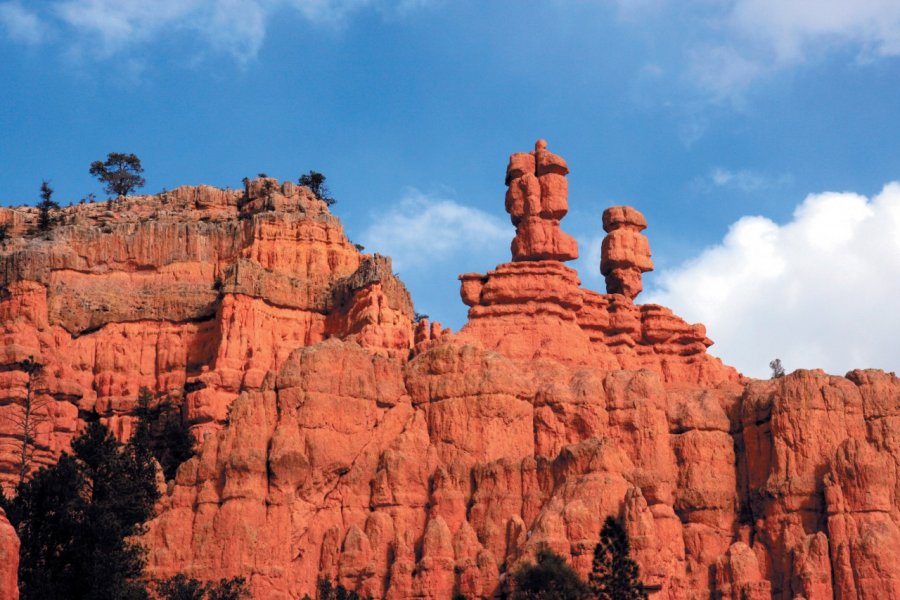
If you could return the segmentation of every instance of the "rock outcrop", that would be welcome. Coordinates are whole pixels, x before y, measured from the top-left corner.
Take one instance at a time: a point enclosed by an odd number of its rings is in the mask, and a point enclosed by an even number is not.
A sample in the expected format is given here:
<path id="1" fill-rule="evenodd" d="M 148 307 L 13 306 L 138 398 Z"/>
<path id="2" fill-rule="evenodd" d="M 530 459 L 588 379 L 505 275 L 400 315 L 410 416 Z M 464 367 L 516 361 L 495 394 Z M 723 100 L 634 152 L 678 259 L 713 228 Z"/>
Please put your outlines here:
<path id="1" fill-rule="evenodd" d="M 643 273 L 652 268 L 643 215 L 626 206 L 603 213 L 605 294 L 585 289 L 566 261 L 578 256 L 576 243 L 559 227 L 567 207 L 565 162 L 539 142 L 534 152 L 512 155 L 507 173 L 507 208 L 517 228 L 511 260 L 486 274 L 461 275 L 461 298 L 470 307 L 468 323 L 457 333 L 414 317 L 411 300 L 384 257 L 361 255 L 345 238 L 336 219 L 305 189 L 264 179 L 248 182 L 243 192 L 187 187 L 162 195 L 67 209 L 52 239 L 21 238 L 3 249 L 1 411 L 17 411 L 30 382 L 20 362 L 31 355 L 47 366 L 31 387 L 48 405 L 40 436 L 39 465 L 65 450 L 88 412 L 97 412 L 123 440 L 128 435 L 139 385 L 183 401 L 185 417 L 202 436 L 197 455 L 178 468 L 144 537 L 152 578 L 181 572 L 205 580 L 244 574 L 259 599 L 301 598 L 324 576 L 374 598 L 449 599 L 455 591 L 472 598 L 495 598 L 509 590 L 509 574 L 546 546 L 564 555 L 579 572 L 587 574 L 605 516 L 622 519 L 651 599 L 900 598 L 900 379 L 882 371 L 853 371 L 844 378 L 803 370 L 774 381 L 748 380 L 706 352 L 711 343 L 703 326 L 688 324 L 663 306 L 635 304 Z M 19 208 L 0 213 L 20 236 L 35 215 Z M 14 458 L 0 453 L 0 472 L 11 482 Z M 0 522 L 0 554 L 15 544 Z M 15 443 L 16 435 L 0 422 L 0 436 Z"/>
<path id="2" fill-rule="evenodd" d="M 0 600 L 18 600 L 19 594 L 17 583 L 17 573 L 19 561 L 19 540 L 14 529 L 7 519 L 5 513 L 0 508 Z"/>

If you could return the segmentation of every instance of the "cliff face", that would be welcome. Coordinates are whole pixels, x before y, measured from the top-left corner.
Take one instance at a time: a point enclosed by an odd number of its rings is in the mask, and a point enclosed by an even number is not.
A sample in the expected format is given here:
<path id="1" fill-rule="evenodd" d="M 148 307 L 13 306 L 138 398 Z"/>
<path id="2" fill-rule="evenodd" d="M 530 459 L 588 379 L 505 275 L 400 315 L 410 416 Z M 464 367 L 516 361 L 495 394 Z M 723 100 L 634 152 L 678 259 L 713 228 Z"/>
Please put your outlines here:
<path id="1" fill-rule="evenodd" d="M 508 573 L 548 545 L 586 574 L 606 515 L 622 517 L 652 598 L 900 598 L 900 440 L 900 379 L 879 371 L 855 371 L 842 378 L 805 370 L 775 381 L 750 381 L 705 352 L 711 343 L 702 325 L 687 324 L 664 307 L 633 302 L 652 263 L 643 214 L 624 206 L 604 212 L 603 272 L 609 294 L 582 289 L 576 272 L 562 262 L 577 257 L 577 243 L 560 228 L 568 206 L 565 162 L 540 142 L 534 152 L 513 154 L 508 169 L 506 207 L 516 228 L 511 261 L 486 274 L 461 275 L 461 297 L 470 308 L 468 324 L 457 334 L 414 318 L 410 298 L 383 257 L 362 255 L 346 240 L 336 219 L 305 189 L 260 178 L 241 192 L 186 187 L 161 195 L 67 209 L 52 238 L 10 241 L 2 252 L 3 412 L 19 409 L 29 381 L 19 362 L 30 355 L 47 366 L 32 386 L 45 403 L 36 464 L 52 461 L 82 425 L 81 415 L 94 410 L 126 439 L 139 386 L 174 397 L 202 439 L 199 455 L 181 466 L 145 536 L 152 577 L 184 572 L 199 579 L 246 575 L 258 598 L 300 598 L 324 575 L 376 598 L 450 598 L 455 589 L 473 598 L 491 598 L 506 588 Z M 0 418 L 0 473 L 11 483 L 17 471 L 15 433 Z M 35 214 L 18 208 L 0 213 L 21 232 Z"/>

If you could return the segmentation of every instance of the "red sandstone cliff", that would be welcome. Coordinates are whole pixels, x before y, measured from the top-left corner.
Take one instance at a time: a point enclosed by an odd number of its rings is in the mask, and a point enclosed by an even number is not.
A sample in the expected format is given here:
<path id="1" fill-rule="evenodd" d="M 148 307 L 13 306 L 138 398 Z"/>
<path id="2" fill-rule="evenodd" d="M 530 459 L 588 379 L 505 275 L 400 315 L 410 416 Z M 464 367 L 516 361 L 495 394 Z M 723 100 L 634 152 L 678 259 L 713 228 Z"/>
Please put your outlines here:
<path id="1" fill-rule="evenodd" d="M 260 178 L 241 192 L 185 187 L 159 196 L 130 198 L 112 209 L 103 204 L 69 208 L 51 239 L 18 239 L 2 249 L 2 411 L 16 410 L 28 380 L 16 363 L 29 355 L 48 365 L 35 387 L 51 399 L 40 437 L 39 462 L 47 463 L 68 446 L 84 412 L 97 410 L 121 437 L 127 437 L 138 388 L 143 385 L 184 402 L 187 417 L 204 438 L 198 456 L 181 466 L 145 536 L 153 577 L 182 572 L 203 579 L 245 574 L 258 598 L 301 598 L 322 574 L 377 598 L 449 598 L 454 590 L 487 599 L 504 590 L 507 573 L 547 545 L 587 572 L 603 520 L 610 514 L 623 518 L 652 598 L 900 598 L 900 379 L 879 371 L 855 371 L 842 378 L 805 370 L 776 381 L 747 380 L 705 352 L 711 343 L 702 325 L 687 324 L 663 306 L 635 304 L 643 273 L 653 268 L 643 215 L 627 206 L 605 211 L 602 262 L 609 294 L 581 289 L 577 273 L 562 262 L 577 257 L 577 243 L 560 228 L 567 209 L 567 165 L 541 142 L 533 152 L 513 154 L 508 169 L 506 207 L 516 228 L 511 261 L 490 272 L 459 277 L 470 320 L 458 334 L 414 319 L 410 298 L 384 258 L 358 254 L 324 205 L 302 188 Z M 0 218 L 23 232 L 35 213 L 22 209 L 0 211 Z M 0 474 L 12 482 L 16 456 L 0 450 Z M 0 519 L 0 554 L 13 551 Z M 0 418 L 0 440 L 16 442 Z"/>

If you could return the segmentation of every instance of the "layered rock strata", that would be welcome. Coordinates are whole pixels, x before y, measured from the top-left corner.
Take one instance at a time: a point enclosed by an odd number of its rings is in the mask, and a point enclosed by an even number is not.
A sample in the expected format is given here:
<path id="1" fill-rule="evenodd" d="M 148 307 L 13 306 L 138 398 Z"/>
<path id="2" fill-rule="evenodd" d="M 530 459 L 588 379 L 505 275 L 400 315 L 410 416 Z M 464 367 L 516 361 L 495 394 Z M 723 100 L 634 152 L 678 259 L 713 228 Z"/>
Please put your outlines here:
<path id="1" fill-rule="evenodd" d="M 29 379 L 20 364 L 29 357 L 45 366 L 33 383 L 36 404 L 40 404 L 37 451 L 32 469 L 55 460 L 80 426 L 82 414 L 96 412 L 122 438 L 127 437 L 138 390 L 143 386 L 178 403 L 199 436 L 217 430 L 226 419 L 231 402 L 242 392 L 261 388 L 267 373 L 278 370 L 294 349 L 334 337 L 357 341 L 377 354 L 406 357 L 413 342 L 412 303 L 404 287 L 391 273 L 390 258 L 359 253 L 344 235 L 340 222 L 305 188 L 271 179 L 247 180 L 244 190 L 220 190 L 209 187 L 183 187 L 160 195 L 65 207 L 50 234 L 34 233 L 38 213 L 32 209 L 0 209 L 0 221 L 11 224 L 10 237 L 0 252 L 0 390 L 0 480 L 11 486 L 22 435 L 14 427 Z"/>
<path id="2" fill-rule="evenodd" d="M 8 277 L 1 306 L 6 337 L 3 408 L 16 407 L 27 382 L 16 361 L 32 353 L 49 365 L 37 387 L 52 399 L 45 460 L 67 445 L 86 411 L 97 410 L 126 437 L 138 381 L 184 398 L 186 417 L 209 436 L 169 483 L 146 534 L 150 577 L 183 573 L 206 580 L 245 575 L 258 599 L 301 598 L 324 576 L 373 598 L 497 598 L 508 592 L 511 572 L 549 546 L 586 575 L 606 515 L 622 519 L 651 599 L 899 598 L 900 514 L 900 380 L 892 373 L 860 370 L 841 377 L 801 370 L 775 381 L 749 381 L 705 352 L 710 343 L 702 325 L 689 325 L 661 306 L 634 304 L 642 273 L 652 266 L 637 211 L 621 206 L 609 210 L 603 224 L 612 238 L 602 258 L 612 277 L 606 294 L 582 289 L 576 272 L 562 263 L 578 254 L 559 228 L 568 204 L 556 177 L 550 203 L 518 180 L 560 175 L 565 163 L 539 143 L 534 153 L 512 156 L 507 182 L 531 190 L 530 209 L 507 200 L 517 231 L 512 261 L 488 273 L 462 275 L 461 296 L 470 307 L 468 324 L 458 333 L 415 318 L 408 296 L 384 259 L 357 254 L 323 205 L 300 188 L 250 181 L 245 194 L 192 188 L 173 192 L 188 201 L 142 225 L 132 216 L 158 209 L 163 197 L 139 198 L 102 219 L 120 220 L 105 233 L 95 205 L 72 209 L 73 229 L 59 229 L 56 240 L 16 241 L 5 250 L 7 272 L 33 275 Z M 102 279 L 81 281 L 89 274 L 145 291 L 143 304 L 102 295 Z M 68 288 L 51 284 L 77 256 L 85 263 L 69 277 L 76 300 L 57 298 Z M 157 226 L 161 240 L 185 240 L 157 250 L 140 231 Z M 91 228 L 97 238 L 66 259 L 66 248 Z M 19 209 L 2 215 L 21 229 L 32 215 Z"/>

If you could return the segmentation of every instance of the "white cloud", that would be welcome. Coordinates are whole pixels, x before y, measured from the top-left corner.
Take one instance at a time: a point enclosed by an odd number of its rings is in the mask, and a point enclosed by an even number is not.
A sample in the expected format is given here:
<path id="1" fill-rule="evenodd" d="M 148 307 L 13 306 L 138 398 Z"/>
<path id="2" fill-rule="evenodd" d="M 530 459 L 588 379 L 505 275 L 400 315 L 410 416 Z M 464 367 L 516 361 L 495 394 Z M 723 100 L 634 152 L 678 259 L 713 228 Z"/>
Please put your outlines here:
<path id="1" fill-rule="evenodd" d="M 26 44 L 35 44 L 41 42 L 44 36 L 39 20 L 36 14 L 26 9 L 18 1 L 11 1 L 0 4 L 0 26 L 9 39 Z"/>
<path id="2" fill-rule="evenodd" d="M 215 51 L 229 53 L 242 63 L 255 57 L 265 38 L 267 22 L 277 11 L 293 11 L 314 24 L 336 26 L 354 12 L 370 7 L 386 15 L 402 15 L 433 0 L 152 0 L 47 0 L 40 9 L 25 10 L 17 0 L 0 4 L 0 25 L 4 26 L 8 39 L 33 43 L 43 40 L 39 33 L 46 27 L 58 26 L 73 55 L 105 58 L 176 33 L 191 32 L 199 35 L 199 39 Z"/>
<path id="3" fill-rule="evenodd" d="M 748 193 L 775 188 L 785 185 L 793 179 L 790 175 L 784 174 L 776 177 L 770 176 L 748 169 L 733 170 L 721 167 L 712 168 L 706 177 L 699 178 L 694 184 L 702 190 L 709 191 L 715 188 L 722 188 L 735 190 Z"/>
<path id="4" fill-rule="evenodd" d="M 641 300 L 666 305 L 691 322 L 705 322 L 710 337 L 717 342 L 712 351 L 748 375 L 768 377 L 768 361 L 779 356 L 787 369 L 822 368 L 838 375 L 858 366 L 900 371 L 900 318 L 897 307 L 900 296 L 900 183 L 891 183 L 872 199 L 851 193 L 826 193 L 808 196 L 795 210 L 792 220 L 781 226 L 762 216 L 744 217 L 733 224 L 722 242 L 682 265 L 657 275 L 658 286 Z"/>
<path id="5" fill-rule="evenodd" d="M 708 42 L 694 48 L 690 61 L 692 78 L 717 98 L 740 102 L 741 95 L 754 83 L 779 71 L 817 60 L 835 50 L 850 49 L 862 60 L 869 60 L 875 57 L 900 56 L 900 2 L 893 0 L 734 0 L 722 2 L 694 1 L 694 9 L 709 17 L 700 21 L 706 23 Z"/>
<path id="6" fill-rule="evenodd" d="M 431 197 L 413 189 L 409 191 L 396 208 L 385 214 L 381 214 L 361 235 L 361 240 L 368 251 L 391 256 L 396 271 L 412 271 L 431 268 L 438 263 L 448 264 L 462 257 L 477 256 L 480 264 L 486 262 L 492 265 L 509 259 L 508 248 L 514 232 L 508 221 L 475 208 L 462 205 L 452 200 Z M 456 272 L 447 275 L 455 278 Z M 507 254 L 502 254 L 504 247 Z M 431 274 L 436 278 L 441 275 Z"/>
<path id="7" fill-rule="evenodd" d="M 867 51 L 882 55 L 900 55 L 900 4 L 895 0 L 738 0 L 734 5 L 731 19 L 734 26 L 747 35 L 760 40 L 772 50 L 777 61 L 783 63 L 794 63 L 803 62 L 807 52 L 816 50 L 816 46 L 855 43 Z"/>

